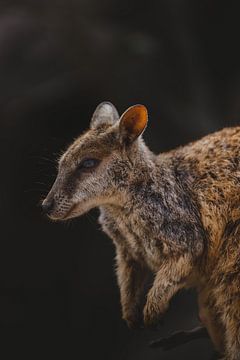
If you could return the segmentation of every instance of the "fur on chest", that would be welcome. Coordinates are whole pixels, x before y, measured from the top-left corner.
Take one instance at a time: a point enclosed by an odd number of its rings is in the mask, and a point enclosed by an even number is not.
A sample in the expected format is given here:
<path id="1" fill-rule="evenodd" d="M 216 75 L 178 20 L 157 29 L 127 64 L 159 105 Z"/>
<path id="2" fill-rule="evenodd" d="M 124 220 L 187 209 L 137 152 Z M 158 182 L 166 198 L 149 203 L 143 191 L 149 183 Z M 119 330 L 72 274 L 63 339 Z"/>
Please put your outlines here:
<path id="1" fill-rule="evenodd" d="M 109 208 L 101 208 L 100 211 L 99 223 L 101 224 L 103 230 L 113 241 L 117 247 L 121 247 L 127 250 L 128 253 L 137 260 L 148 265 L 153 270 L 158 267 L 161 260 L 162 250 L 161 242 L 156 237 L 153 230 L 154 226 L 144 219 L 139 212 L 134 212 L 130 209 L 124 211 L 108 207 Z"/>
<path id="2" fill-rule="evenodd" d="M 176 256 L 180 253 L 188 251 L 192 251 L 194 255 L 203 253 L 205 238 L 205 232 L 202 225 L 197 207 L 187 190 L 182 188 L 178 193 L 178 196 L 171 197 L 171 191 L 166 191 L 164 195 L 160 192 L 153 191 L 142 194 L 143 192 L 135 193 L 135 197 L 131 197 L 130 205 L 125 207 L 109 206 L 100 207 L 100 222 L 104 231 L 112 238 L 115 244 L 126 248 L 129 253 L 135 258 L 145 262 L 152 268 L 156 268 L 162 262 L 162 256 Z"/>

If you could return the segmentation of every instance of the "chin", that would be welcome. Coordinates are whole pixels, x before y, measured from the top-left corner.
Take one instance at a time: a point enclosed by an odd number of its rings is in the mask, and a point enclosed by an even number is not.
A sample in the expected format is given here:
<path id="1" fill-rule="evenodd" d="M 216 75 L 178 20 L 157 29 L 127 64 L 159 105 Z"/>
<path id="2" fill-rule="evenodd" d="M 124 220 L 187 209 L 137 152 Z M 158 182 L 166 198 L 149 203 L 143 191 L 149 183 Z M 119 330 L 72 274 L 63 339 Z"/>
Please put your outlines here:
<path id="1" fill-rule="evenodd" d="M 79 203 L 80 204 L 75 204 L 71 207 L 69 211 L 64 214 L 53 214 L 49 216 L 50 219 L 54 221 L 64 221 L 82 216 L 83 215 L 89 211 L 92 207 L 89 205 L 88 207 L 87 204 L 83 204 Z"/>
<path id="2" fill-rule="evenodd" d="M 87 212 L 86 211 L 82 211 L 78 210 L 78 211 L 75 210 L 69 213 L 60 220 L 64 221 L 75 218 L 79 217 L 83 215 L 85 215 L 83 214 Z"/>

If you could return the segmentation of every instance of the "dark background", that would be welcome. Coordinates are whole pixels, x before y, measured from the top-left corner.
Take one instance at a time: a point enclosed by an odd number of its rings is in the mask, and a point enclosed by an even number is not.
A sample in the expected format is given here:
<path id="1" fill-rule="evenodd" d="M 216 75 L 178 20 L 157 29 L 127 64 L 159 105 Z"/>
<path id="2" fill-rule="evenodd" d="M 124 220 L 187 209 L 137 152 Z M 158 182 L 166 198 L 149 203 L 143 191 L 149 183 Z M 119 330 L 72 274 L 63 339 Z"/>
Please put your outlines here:
<path id="1" fill-rule="evenodd" d="M 169 312 L 165 317 L 165 324 L 157 333 L 149 330 L 129 331 L 121 319 L 119 295 L 114 272 L 114 249 L 110 241 L 100 230 L 96 221 L 97 210 L 67 224 L 52 223 L 42 216 L 39 202 L 47 192 L 56 174 L 56 159 L 60 152 L 87 127 L 93 110 L 100 101 L 109 100 L 122 112 L 130 105 L 141 102 L 149 108 L 149 127 L 144 136 L 148 145 L 156 152 L 165 151 L 223 127 L 238 124 L 240 116 L 240 91 L 239 14 L 236 2 L 214 0 L 160 0 L 156 1 L 98 0 L 37 0 L 14 1 L 0 1 L 0 122 L 1 170 L 0 205 L 1 227 L 0 256 L 0 326 L 6 328 L 31 329 L 33 336 L 40 329 L 41 350 L 46 344 L 44 337 L 50 330 L 52 334 L 70 332 L 74 334 L 66 358 L 118 360 L 191 359 L 210 359 L 213 350 L 209 341 L 197 341 L 168 353 L 150 349 L 147 345 L 149 339 L 165 336 L 177 329 L 190 328 L 197 323 L 197 307 L 194 292 L 180 293 L 173 301 Z M 56 348 L 61 349 L 63 343 L 59 341 Z"/>

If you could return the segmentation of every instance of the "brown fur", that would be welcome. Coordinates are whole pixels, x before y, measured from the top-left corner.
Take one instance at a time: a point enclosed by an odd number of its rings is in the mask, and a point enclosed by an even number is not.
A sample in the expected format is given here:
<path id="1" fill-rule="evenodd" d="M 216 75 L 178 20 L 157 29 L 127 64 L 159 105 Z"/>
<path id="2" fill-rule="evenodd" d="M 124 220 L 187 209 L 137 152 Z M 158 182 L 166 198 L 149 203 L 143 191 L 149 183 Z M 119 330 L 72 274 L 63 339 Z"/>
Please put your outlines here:
<path id="1" fill-rule="evenodd" d="M 123 317 L 131 327 L 138 323 L 141 315 L 141 299 L 149 269 L 156 275 L 143 310 L 145 324 L 150 325 L 158 321 L 168 307 L 169 302 L 176 292 L 182 288 L 195 287 L 199 294 L 200 317 L 206 326 L 216 348 L 223 355 L 225 360 L 240 360 L 240 354 L 240 225 L 240 127 L 225 129 L 186 146 L 165 154 L 155 155 L 147 148 L 139 135 L 145 128 L 147 121 L 147 114 L 143 106 L 132 107 L 118 120 L 116 109 L 108 102 L 99 105 L 93 116 L 90 130 L 76 140 L 61 158 L 59 165 L 59 174 L 53 187 L 44 203 L 54 202 L 51 207 L 50 217 L 60 220 L 81 215 L 93 207 L 100 207 L 100 222 L 104 231 L 111 237 L 116 247 L 117 280 L 120 288 Z M 98 165 L 92 169 L 83 170 L 79 164 L 85 157 L 98 159 Z"/>

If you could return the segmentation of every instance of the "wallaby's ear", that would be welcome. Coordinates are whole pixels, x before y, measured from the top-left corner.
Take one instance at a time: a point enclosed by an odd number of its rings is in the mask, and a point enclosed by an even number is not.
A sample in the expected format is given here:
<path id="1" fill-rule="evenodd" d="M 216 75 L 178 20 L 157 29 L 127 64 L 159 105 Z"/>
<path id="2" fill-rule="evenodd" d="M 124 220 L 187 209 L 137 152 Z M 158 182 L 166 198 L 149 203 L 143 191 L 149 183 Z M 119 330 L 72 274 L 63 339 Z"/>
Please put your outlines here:
<path id="1" fill-rule="evenodd" d="M 119 121 L 119 115 L 116 109 L 112 103 L 108 102 L 101 102 L 97 107 L 92 117 L 90 124 L 90 128 L 96 128 L 101 125 L 106 124 L 113 125 L 118 119 Z"/>
<path id="2" fill-rule="evenodd" d="M 147 125 L 148 119 L 148 115 L 146 107 L 142 105 L 138 104 L 131 107 L 126 110 L 123 114 L 120 119 L 119 132 L 120 130 L 120 138 L 122 143 L 129 144 L 136 140 L 143 132 L 145 129 Z"/>

